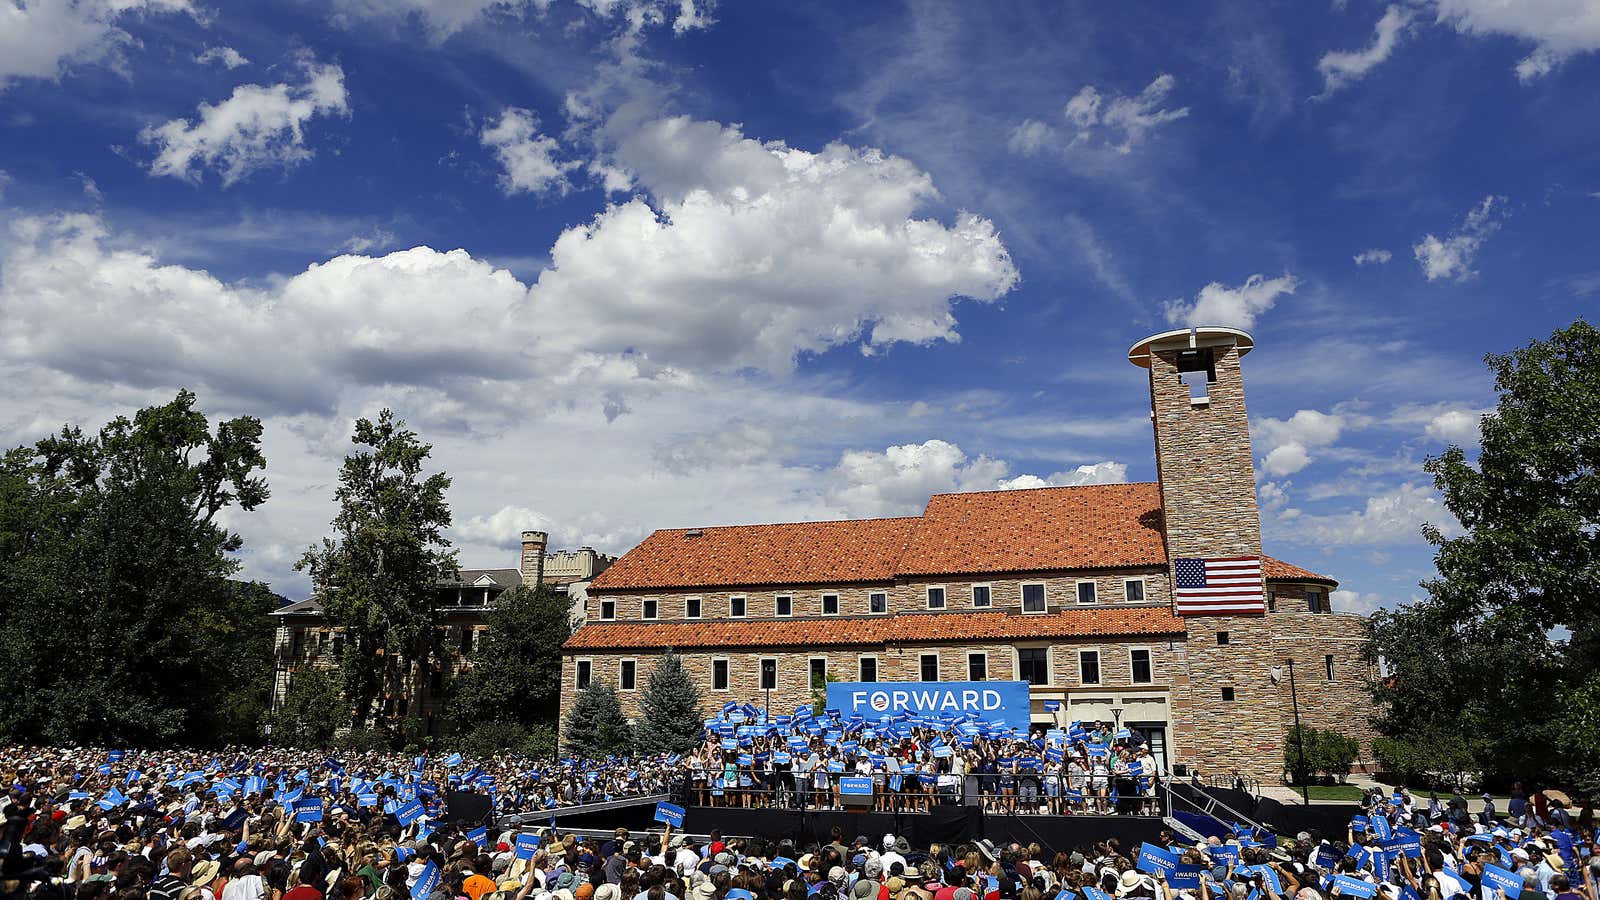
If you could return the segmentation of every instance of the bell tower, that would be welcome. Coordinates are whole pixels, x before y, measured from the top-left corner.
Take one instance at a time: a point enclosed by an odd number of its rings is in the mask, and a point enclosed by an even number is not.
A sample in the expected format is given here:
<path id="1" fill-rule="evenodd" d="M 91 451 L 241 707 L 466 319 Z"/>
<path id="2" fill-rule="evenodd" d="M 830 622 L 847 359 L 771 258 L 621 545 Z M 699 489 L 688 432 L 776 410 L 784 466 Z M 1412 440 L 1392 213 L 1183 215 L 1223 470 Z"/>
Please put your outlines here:
<path id="1" fill-rule="evenodd" d="M 1240 361 L 1253 347 L 1253 338 L 1242 330 L 1224 327 L 1199 327 L 1156 334 L 1139 341 L 1128 351 L 1129 362 L 1148 369 L 1157 466 L 1169 558 L 1260 557 L 1262 550 L 1254 468 Z"/>

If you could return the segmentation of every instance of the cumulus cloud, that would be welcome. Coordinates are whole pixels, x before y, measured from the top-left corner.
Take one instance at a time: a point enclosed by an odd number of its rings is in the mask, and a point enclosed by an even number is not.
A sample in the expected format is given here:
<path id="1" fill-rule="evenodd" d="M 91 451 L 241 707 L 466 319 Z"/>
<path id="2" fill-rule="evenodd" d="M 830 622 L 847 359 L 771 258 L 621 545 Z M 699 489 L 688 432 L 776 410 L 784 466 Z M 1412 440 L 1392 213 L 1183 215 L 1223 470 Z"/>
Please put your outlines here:
<path id="1" fill-rule="evenodd" d="M 1170 323 L 1189 327 L 1204 326 L 1229 326 L 1248 330 L 1252 327 L 1257 316 L 1272 308 L 1280 296 L 1294 293 L 1299 283 L 1297 277 L 1286 272 L 1283 276 L 1268 278 L 1260 274 L 1254 274 L 1238 287 L 1230 287 L 1218 282 L 1212 282 L 1201 289 L 1192 302 L 1176 300 L 1166 304 L 1166 317 Z"/>
<path id="2" fill-rule="evenodd" d="M 1357 267 L 1365 267 L 1371 265 L 1384 265 L 1392 260 L 1392 252 L 1386 249 L 1376 248 L 1371 248 L 1357 254 L 1352 258 Z"/>
<path id="3" fill-rule="evenodd" d="M 1428 436 L 1440 441 L 1462 446 L 1474 446 L 1479 442 L 1482 411 L 1454 409 L 1441 412 L 1431 418 L 1425 426 L 1425 431 Z"/>
<path id="4" fill-rule="evenodd" d="M 892 446 L 882 451 L 846 451 L 826 476 L 825 502 L 854 516 L 915 515 L 922 510 L 931 494 L 999 489 L 1007 490 L 1076 485 L 1118 483 L 1126 480 L 1127 464 L 1107 460 L 1042 477 L 1028 474 L 1007 478 L 1009 466 L 1005 461 L 982 455 L 970 458 L 958 445 L 934 438 L 923 443 Z"/>
<path id="5" fill-rule="evenodd" d="M 1374 593 L 1363 593 L 1351 590 L 1339 589 L 1333 591 L 1330 595 L 1331 604 L 1334 610 L 1343 613 L 1353 613 L 1363 615 L 1369 615 L 1377 611 L 1384 606 L 1384 600 L 1381 595 Z"/>
<path id="6" fill-rule="evenodd" d="M 1266 451 L 1260 467 L 1269 476 L 1282 477 L 1300 471 L 1312 462 L 1311 449 L 1334 444 L 1347 424 L 1345 416 L 1306 409 L 1298 411 L 1288 419 L 1262 418 L 1253 424 L 1253 434 L 1257 449 Z"/>
<path id="7" fill-rule="evenodd" d="M 522 193 L 564 193 L 570 186 L 565 173 L 581 165 L 575 161 L 559 161 L 560 145 L 553 137 L 539 133 L 539 118 L 530 110 L 512 107 L 503 111 L 498 121 L 483 128 L 479 137 L 483 146 L 492 150 L 501 166 L 500 185 L 507 195 Z"/>
<path id="8" fill-rule="evenodd" d="M 1406 484 L 1367 499 L 1363 509 L 1323 515 L 1303 514 L 1290 518 L 1284 526 L 1290 536 L 1299 543 L 1330 545 L 1385 545 L 1423 542 L 1422 525 L 1430 523 L 1449 535 L 1460 529 L 1458 524 L 1439 500 L 1438 494 L 1430 485 Z"/>
<path id="9" fill-rule="evenodd" d="M 1319 60 L 1318 68 L 1324 79 L 1324 97 L 1360 79 L 1373 69 L 1388 59 L 1398 45 L 1413 15 L 1408 9 L 1398 5 L 1390 5 L 1375 26 L 1373 40 L 1366 48 L 1353 51 L 1335 51 L 1327 53 Z"/>
<path id="10" fill-rule="evenodd" d="M 230 46 L 217 46 L 208 48 L 195 56 L 195 61 L 202 64 L 220 64 L 230 70 L 249 64 L 249 60 L 238 51 Z"/>
<path id="11" fill-rule="evenodd" d="M 520 535 L 523 530 L 538 530 L 548 532 L 557 524 L 551 517 L 530 508 L 512 505 L 507 505 L 489 514 L 475 516 L 452 523 L 451 532 L 456 540 L 508 550 L 521 549 Z"/>
<path id="12" fill-rule="evenodd" d="M 1168 108 L 1166 104 L 1176 82 L 1171 74 L 1161 74 L 1136 95 L 1106 93 L 1092 85 L 1086 85 L 1066 103 L 1062 111 L 1064 125 L 1058 126 L 1031 117 L 1013 128 L 1008 137 L 1008 146 L 1015 152 L 1025 155 L 1035 155 L 1048 149 L 1066 152 L 1076 149 L 1107 150 L 1120 155 L 1130 154 L 1153 130 L 1189 115 L 1188 107 Z"/>
<path id="13" fill-rule="evenodd" d="M 298 84 L 279 83 L 268 86 L 249 84 L 236 87 L 228 99 L 214 105 L 201 102 L 196 120 L 175 119 L 143 130 L 139 138 L 159 151 L 150 166 L 151 175 L 175 177 L 198 182 L 209 167 L 218 170 L 226 187 L 262 168 L 292 166 L 314 155 L 305 142 L 304 127 L 313 117 L 348 114 L 347 97 L 342 69 L 336 64 L 319 64 L 307 54 L 296 61 L 302 78 Z"/>
<path id="14" fill-rule="evenodd" d="M 1043 478 L 1035 475 L 1025 474 L 999 481 L 997 487 L 1004 490 L 1026 489 L 1032 488 L 1124 483 L 1127 479 L 1127 464 L 1111 461 L 1104 461 L 1096 463 L 1081 465 L 1074 469 L 1055 473 Z"/>
<path id="15" fill-rule="evenodd" d="M 1469 280 L 1477 274 L 1472 267 L 1483 243 L 1500 228 L 1505 215 L 1506 197 L 1491 195 L 1470 211 L 1457 229 L 1442 238 L 1430 233 L 1412 247 L 1414 256 L 1427 280 L 1431 282 L 1444 279 L 1452 279 L 1459 282 Z"/>
<path id="16" fill-rule="evenodd" d="M 551 250 L 552 263 L 540 276 L 531 295 L 556 321 L 583 320 L 585 329 L 564 329 L 592 349 L 618 354 L 636 349 L 663 363 L 686 367 L 754 368 L 781 373 L 792 369 L 799 355 L 852 344 L 873 353 L 897 342 L 924 343 L 959 340 L 951 304 L 959 296 L 989 302 L 1010 291 L 1020 277 L 992 222 L 964 211 L 949 225 L 916 213 L 939 196 L 929 176 L 904 159 L 836 143 L 814 152 L 747 138 L 735 127 L 676 116 L 648 122 L 622 136 L 607 162 L 627 170 L 656 203 L 636 196 L 561 234 Z"/>
<path id="17" fill-rule="evenodd" d="M 149 14 L 185 14 L 198 17 L 196 6 L 189 0 L 34 0 L 30 2 L 0 2 L 0 91 L 22 78 L 55 79 L 75 65 L 100 63 L 121 66 L 121 52 L 138 41 L 121 26 L 129 20 Z"/>
<path id="18" fill-rule="evenodd" d="M 1588 0 L 1521 0 L 1512 4 L 1501 0 L 1437 0 L 1437 19 L 1466 34 L 1508 36 L 1534 44 L 1532 51 L 1513 67 L 1519 78 L 1525 82 L 1544 76 L 1570 56 L 1600 49 L 1600 6 Z"/>

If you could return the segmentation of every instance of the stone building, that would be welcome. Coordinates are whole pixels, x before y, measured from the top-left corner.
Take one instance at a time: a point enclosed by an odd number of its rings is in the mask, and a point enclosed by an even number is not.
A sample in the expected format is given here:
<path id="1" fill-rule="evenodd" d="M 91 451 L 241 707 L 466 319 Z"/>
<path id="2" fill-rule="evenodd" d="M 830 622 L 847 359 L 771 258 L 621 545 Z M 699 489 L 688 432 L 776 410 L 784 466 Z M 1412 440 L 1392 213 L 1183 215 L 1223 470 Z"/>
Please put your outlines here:
<path id="1" fill-rule="evenodd" d="M 1029 683 L 1035 725 L 1098 720 L 1139 728 L 1167 768 L 1277 780 L 1283 775 L 1282 744 L 1293 716 L 1288 667 L 1292 658 L 1301 717 L 1307 725 L 1334 728 L 1361 740 L 1363 760 L 1370 759 L 1370 668 L 1363 660 L 1364 618 L 1332 610 L 1333 579 L 1263 554 L 1240 360 L 1254 345 L 1250 335 L 1230 328 L 1203 328 L 1156 334 L 1131 348 L 1129 360 L 1148 369 L 1158 482 L 934 495 L 919 517 L 657 530 L 589 584 L 585 624 L 565 646 L 563 710 L 590 680 L 603 679 L 617 686 L 630 716 L 657 656 L 669 648 L 683 656 L 709 708 L 733 700 L 791 710 L 828 679 L 847 681 L 1023 680 Z M 1259 614 L 1176 614 L 1174 560 L 1259 557 L 1264 578 Z"/>
<path id="2" fill-rule="evenodd" d="M 586 587 L 616 559 L 588 548 L 547 552 L 548 535 L 540 531 L 524 531 L 516 568 L 461 568 L 454 580 L 439 583 L 435 590 L 448 659 L 422 679 L 422 698 L 414 697 L 408 685 L 392 684 L 383 697 L 385 717 L 400 718 L 414 712 L 413 705 L 420 703 L 421 714 L 431 722 L 436 709 L 433 698 L 440 694 L 445 680 L 470 668 L 469 659 L 488 627 L 487 614 L 501 593 L 521 585 L 545 584 L 570 597 L 575 627 L 581 624 Z M 273 612 L 276 632 L 274 658 L 273 707 L 283 700 L 296 673 L 309 667 L 336 668 L 343 648 L 341 629 L 329 626 L 315 597 L 287 605 Z"/>

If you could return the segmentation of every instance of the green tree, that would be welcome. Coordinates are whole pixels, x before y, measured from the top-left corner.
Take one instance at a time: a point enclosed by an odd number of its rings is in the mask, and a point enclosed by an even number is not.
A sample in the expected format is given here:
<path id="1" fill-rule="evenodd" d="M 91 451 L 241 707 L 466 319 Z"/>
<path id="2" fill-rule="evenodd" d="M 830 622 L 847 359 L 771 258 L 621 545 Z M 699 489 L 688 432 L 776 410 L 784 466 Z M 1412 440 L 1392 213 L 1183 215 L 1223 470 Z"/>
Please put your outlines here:
<path id="1" fill-rule="evenodd" d="M 336 732 L 350 720 L 338 673 L 334 671 L 311 668 L 295 674 L 272 719 L 274 741 L 288 746 L 310 748 L 329 746 Z"/>
<path id="2" fill-rule="evenodd" d="M 451 482 L 445 474 L 421 475 L 431 449 L 386 408 L 375 421 L 358 418 L 351 441 L 363 448 L 345 457 L 335 495 L 340 508 L 332 523 L 335 535 L 308 549 L 296 567 L 307 572 L 330 625 L 344 628 L 343 687 L 352 712 L 351 727 L 361 728 L 378 714 L 377 700 L 386 687 L 405 690 L 421 700 L 431 664 L 438 658 L 440 637 L 436 584 L 459 573 L 455 556 L 444 533 L 452 521 L 445 495 Z"/>
<path id="3" fill-rule="evenodd" d="M 590 759 L 628 752 L 633 742 L 632 731 L 623 714 L 615 688 L 608 682 L 594 680 L 577 695 L 566 719 L 563 749 L 573 756 Z"/>
<path id="4" fill-rule="evenodd" d="M 562 647 L 572 633 L 569 598 L 545 585 L 533 587 L 519 586 L 501 594 L 486 615 L 487 629 L 472 659 L 472 670 L 457 679 L 450 704 L 457 731 L 465 733 L 484 723 L 502 721 L 526 727 L 541 723 L 549 726 L 559 714 Z"/>
<path id="5" fill-rule="evenodd" d="M 659 660 L 651 673 L 647 687 L 641 696 L 639 722 L 635 729 L 635 745 L 640 753 L 689 753 L 701 743 L 705 731 L 704 716 L 698 689 L 684 668 L 680 657 L 669 649 Z"/>
<path id="6" fill-rule="evenodd" d="M 1423 532 L 1436 549 L 1437 577 L 1424 583 L 1426 596 L 1416 603 L 1374 617 L 1373 650 L 1388 662 L 1392 675 L 1374 689 L 1384 709 L 1376 724 L 1385 735 L 1421 747 L 1443 734 L 1467 735 L 1473 757 L 1488 773 L 1572 776 L 1600 754 L 1600 729 L 1572 730 L 1550 703 L 1528 702 L 1529 698 L 1582 698 L 1584 676 L 1600 663 L 1600 529 L 1600 421 L 1600 330 L 1582 320 L 1508 354 L 1487 356 L 1498 396 L 1497 409 L 1482 418 L 1480 448 L 1475 461 L 1459 446 L 1425 462 L 1461 532 L 1433 522 Z"/>
<path id="7" fill-rule="evenodd" d="M 0 732 L 13 740 L 151 744 L 177 739 L 221 742 L 253 737 L 269 687 L 271 635 L 266 618 L 278 599 L 263 586 L 235 582 L 241 538 L 217 521 L 224 509 L 254 510 L 267 499 L 260 421 L 247 416 L 224 421 L 213 428 L 185 390 L 170 403 L 114 419 L 91 437 L 76 427 L 0 457 L 0 650 L 7 662 L 0 670 Z"/>

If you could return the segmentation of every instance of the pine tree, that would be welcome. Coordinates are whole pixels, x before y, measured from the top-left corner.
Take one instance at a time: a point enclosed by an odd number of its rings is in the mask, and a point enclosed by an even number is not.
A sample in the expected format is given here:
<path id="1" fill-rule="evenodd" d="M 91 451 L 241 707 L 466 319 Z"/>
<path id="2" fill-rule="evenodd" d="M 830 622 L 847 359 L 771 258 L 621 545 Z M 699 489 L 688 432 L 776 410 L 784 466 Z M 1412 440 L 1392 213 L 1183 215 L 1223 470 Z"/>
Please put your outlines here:
<path id="1" fill-rule="evenodd" d="M 635 745 L 640 753 L 688 753 L 698 746 L 703 735 L 703 713 L 698 690 L 684 668 L 680 657 L 669 650 L 658 662 L 650 676 L 648 686 L 641 699 L 641 716 L 635 734 Z"/>
<path id="2" fill-rule="evenodd" d="M 595 680 L 579 693 L 568 715 L 565 725 L 564 749 L 569 755 L 589 759 L 599 759 L 608 755 L 628 753 L 632 744 L 632 730 L 623 715 L 615 688 L 608 682 Z"/>

